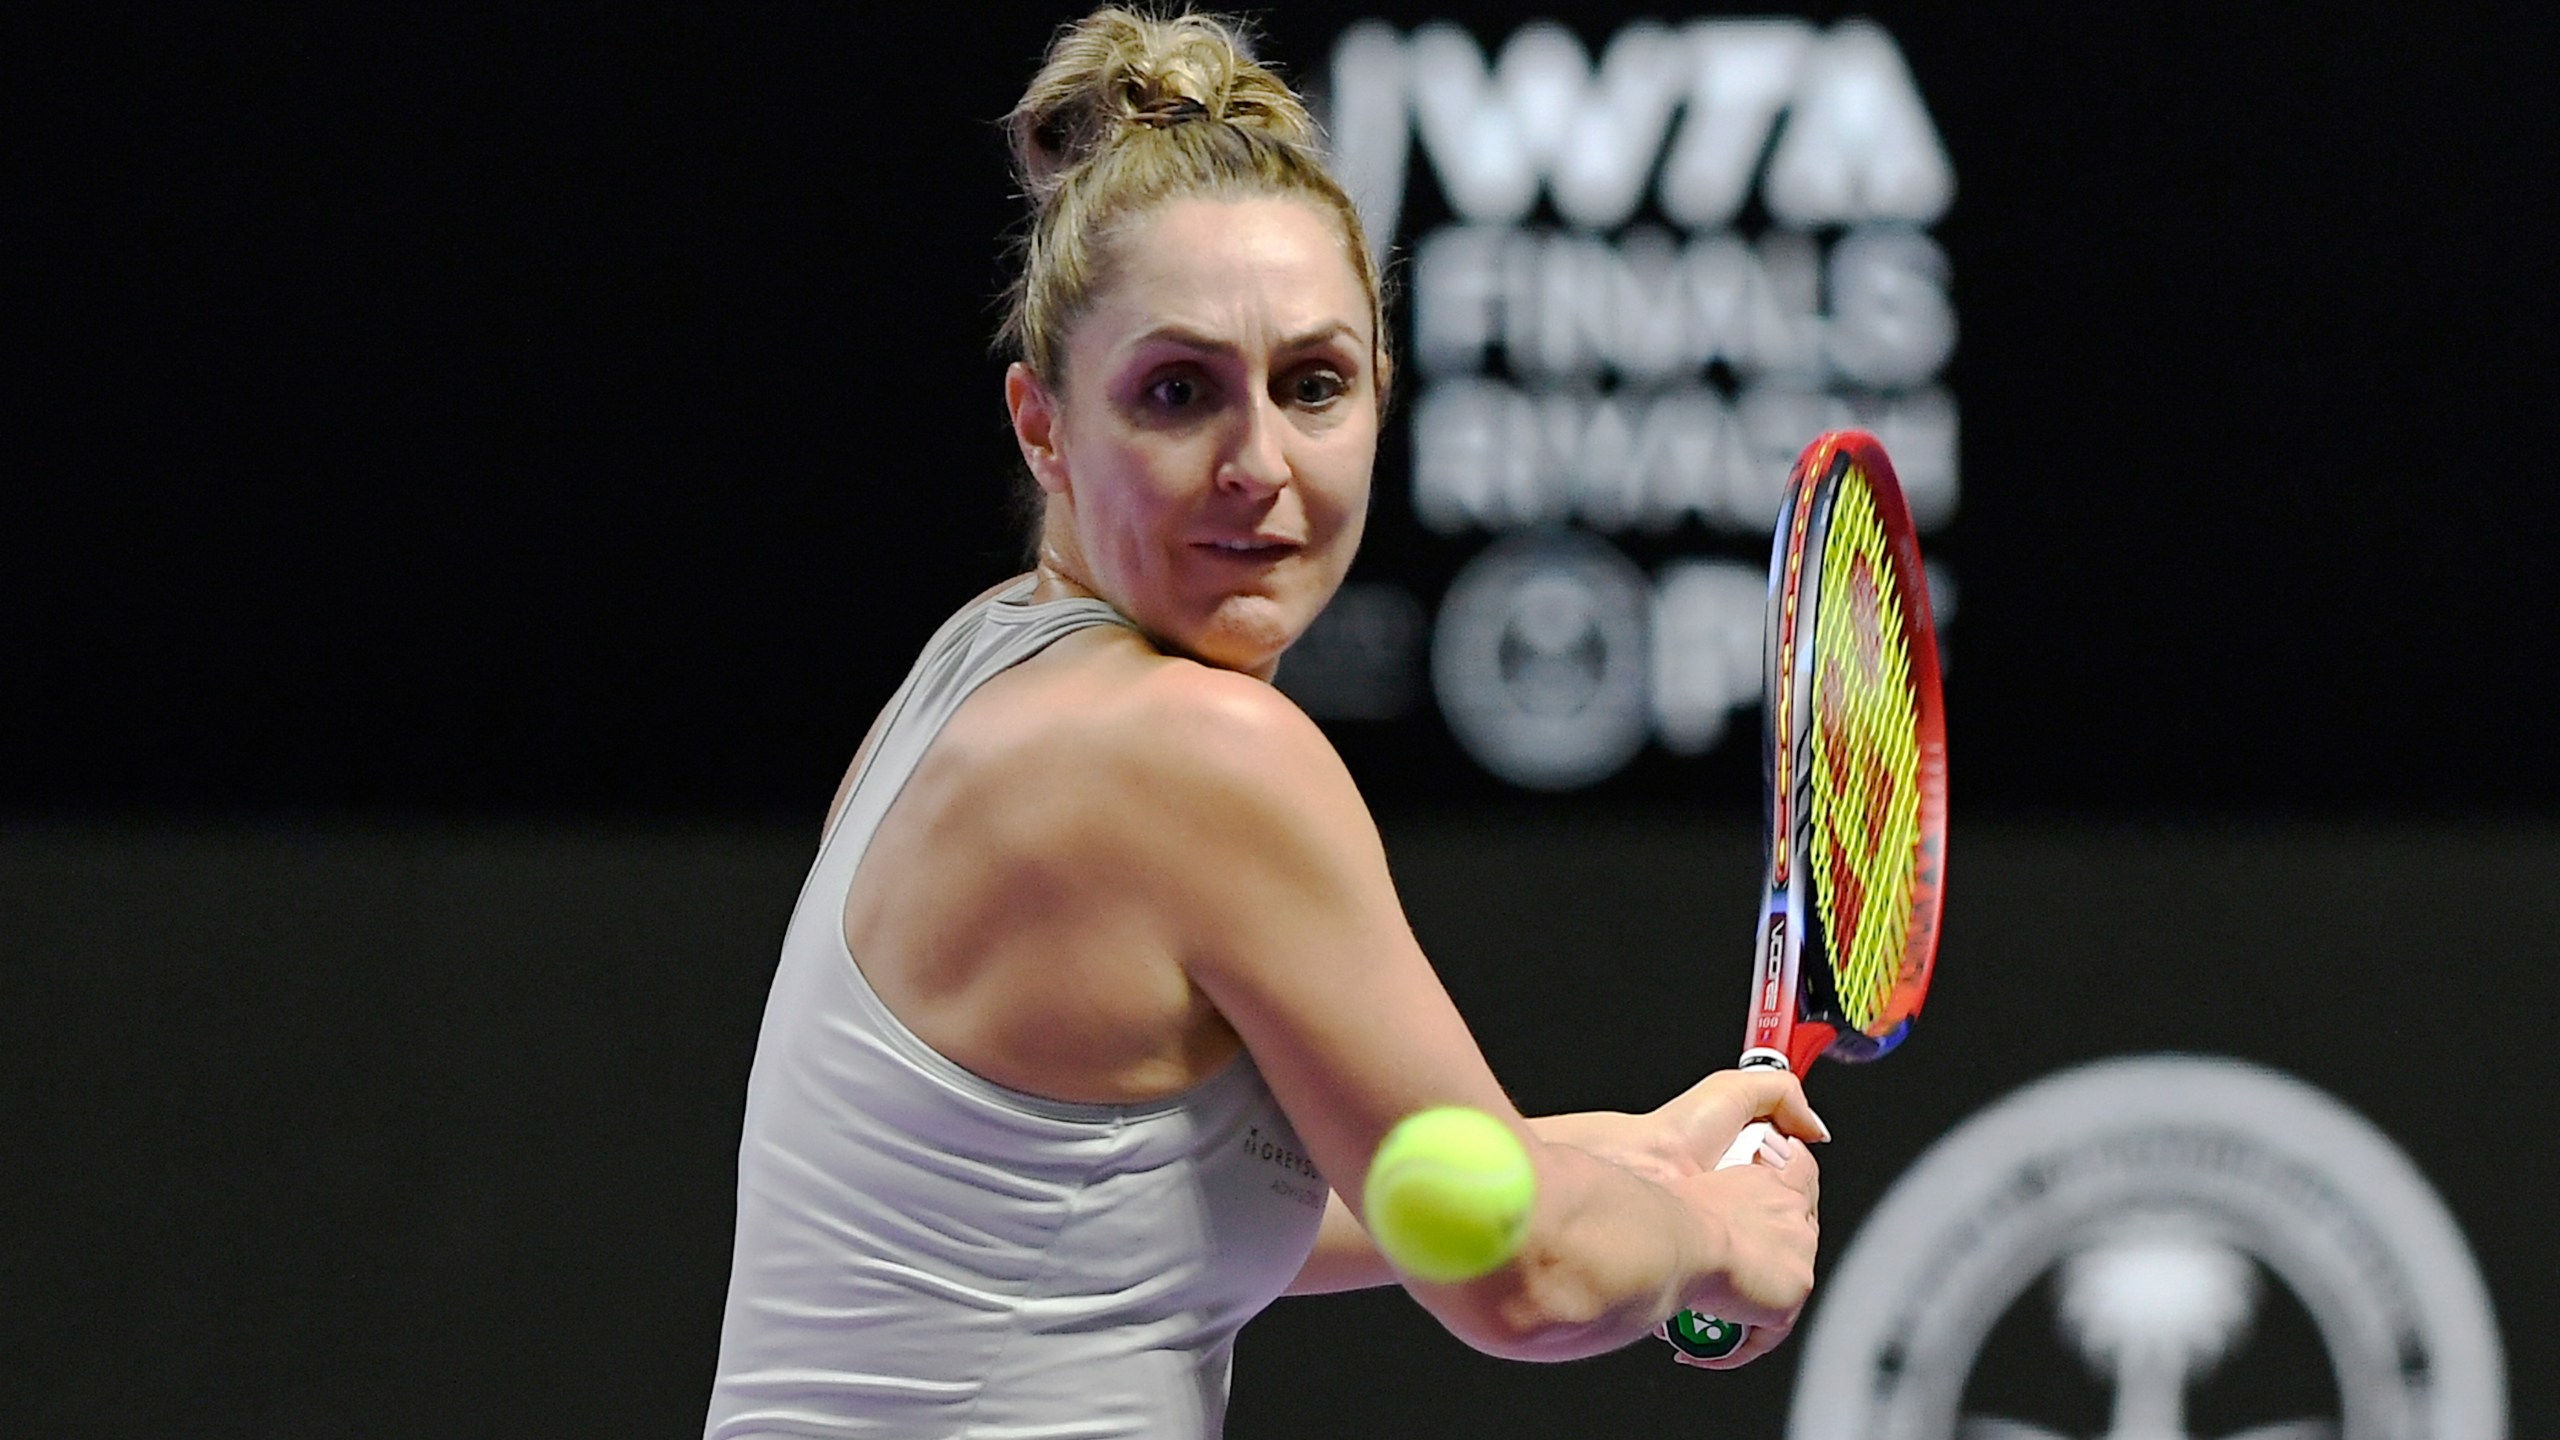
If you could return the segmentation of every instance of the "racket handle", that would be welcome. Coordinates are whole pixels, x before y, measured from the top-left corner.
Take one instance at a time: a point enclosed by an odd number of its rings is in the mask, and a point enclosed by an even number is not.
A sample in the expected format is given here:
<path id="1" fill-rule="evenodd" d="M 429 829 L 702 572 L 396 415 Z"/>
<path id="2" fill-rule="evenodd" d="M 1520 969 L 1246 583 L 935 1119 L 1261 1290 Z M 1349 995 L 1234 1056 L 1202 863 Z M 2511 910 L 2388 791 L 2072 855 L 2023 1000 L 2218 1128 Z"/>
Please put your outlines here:
<path id="1" fill-rule="evenodd" d="M 1720 1158 L 1715 1168 L 1720 1170 L 1750 1163 L 1763 1143 L 1775 1134 L 1774 1126 L 1768 1121 L 1754 1121 L 1743 1128 Z"/>

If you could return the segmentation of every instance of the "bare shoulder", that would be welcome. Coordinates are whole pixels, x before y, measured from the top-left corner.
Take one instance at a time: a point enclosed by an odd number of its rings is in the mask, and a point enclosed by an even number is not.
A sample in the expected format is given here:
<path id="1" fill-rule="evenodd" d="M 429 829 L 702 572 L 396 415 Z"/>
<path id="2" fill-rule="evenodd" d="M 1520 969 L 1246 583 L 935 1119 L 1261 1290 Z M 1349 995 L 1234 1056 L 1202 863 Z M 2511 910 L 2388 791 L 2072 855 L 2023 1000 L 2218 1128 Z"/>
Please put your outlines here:
<path id="1" fill-rule="evenodd" d="M 1208 782 L 1252 785 L 1271 782 L 1279 772 L 1341 771 L 1340 759 L 1320 729 L 1293 701 L 1265 681 L 1185 660 L 1161 661 L 1127 696 L 1128 738 L 1161 752 L 1167 762 Z"/>
<path id="2" fill-rule="evenodd" d="M 1149 876 L 1178 885 L 1197 876 L 1233 883 L 1240 864 L 1253 868 L 1309 847 L 1367 849 L 1377 842 L 1364 803 L 1331 742 L 1301 709 L 1265 681 L 1128 645 L 1104 643 L 1026 685 L 1014 708 L 1021 722 L 1007 770 L 1040 777 L 1049 819 L 1078 833 L 1081 850 L 1099 863 L 1121 864 L 1123 881 Z"/>
<path id="3" fill-rule="evenodd" d="M 1311 820 L 1345 804 L 1364 813 L 1348 772 L 1327 736 L 1294 702 L 1265 681 L 1185 660 L 1164 660 L 1153 666 L 1140 683 L 1129 687 L 1111 725 L 1112 744 L 1126 766 L 1148 778 L 1155 799 L 1174 808 L 1197 805 L 1264 824 L 1290 817 Z"/>

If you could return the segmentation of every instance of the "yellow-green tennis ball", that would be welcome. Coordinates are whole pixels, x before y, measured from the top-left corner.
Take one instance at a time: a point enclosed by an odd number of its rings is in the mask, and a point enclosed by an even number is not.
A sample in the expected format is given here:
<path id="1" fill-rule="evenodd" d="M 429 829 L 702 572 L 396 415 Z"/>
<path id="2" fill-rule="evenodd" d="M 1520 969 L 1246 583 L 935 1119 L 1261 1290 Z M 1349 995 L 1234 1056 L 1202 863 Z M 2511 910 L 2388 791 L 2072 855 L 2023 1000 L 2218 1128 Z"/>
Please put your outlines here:
<path id="1" fill-rule="evenodd" d="M 1473 1279 L 1501 1267 L 1517 1249 L 1534 1204 L 1537 1180 L 1529 1156 L 1512 1131 L 1492 1115 L 1470 1107 L 1446 1106 L 1415 1112 L 1396 1126 L 1377 1151 L 1367 1176 L 1364 1203 L 1369 1233 L 1387 1258 L 1404 1272 L 1429 1282 L 1452 1283 Z"/>

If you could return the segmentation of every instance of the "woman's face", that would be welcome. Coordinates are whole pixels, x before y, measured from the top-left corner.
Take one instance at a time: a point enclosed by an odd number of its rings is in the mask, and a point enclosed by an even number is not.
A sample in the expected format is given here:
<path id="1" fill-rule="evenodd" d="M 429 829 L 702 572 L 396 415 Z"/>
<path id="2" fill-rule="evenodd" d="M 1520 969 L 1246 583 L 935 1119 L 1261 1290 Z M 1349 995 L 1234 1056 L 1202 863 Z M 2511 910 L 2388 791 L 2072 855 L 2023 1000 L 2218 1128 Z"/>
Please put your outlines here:
<path id="1" fill-rule="evenodd" d="M 1113 604 L 1169 651 L 1266 678 L 1340 585 L 1361 536 L 1380 421 L 1370 300 L 1344 251 L 1343 231 L 1318 207 L 1295 198 L 1177 199 L 1136 220 L 1116 241 L 1110 282 L 1066 337 L 1063 393 L 1052 393 L 1018 363 L 1007 375 L 1007 396 L 1027 464 L 1048 497 L 1042 544 L 1043 566 Z"/>

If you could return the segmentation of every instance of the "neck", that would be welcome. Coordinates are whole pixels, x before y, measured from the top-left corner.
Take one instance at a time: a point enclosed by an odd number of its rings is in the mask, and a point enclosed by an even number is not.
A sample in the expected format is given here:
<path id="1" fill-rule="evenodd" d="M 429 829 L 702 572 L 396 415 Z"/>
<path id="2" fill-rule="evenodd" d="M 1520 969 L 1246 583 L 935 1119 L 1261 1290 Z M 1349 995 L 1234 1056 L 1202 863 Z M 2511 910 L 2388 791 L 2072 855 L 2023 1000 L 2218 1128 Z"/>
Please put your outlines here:
<path id="1" fill-rule="evenodd" d="M 1082 579 L 1082 568 L 1066 557 L 1052 541 L 1044 537 L 1040 544 L 1034 570 L 1036 578 L 1033 600 L 1044 601 L 1065 598 L 1101 598 L 1096 590 Z"/>

